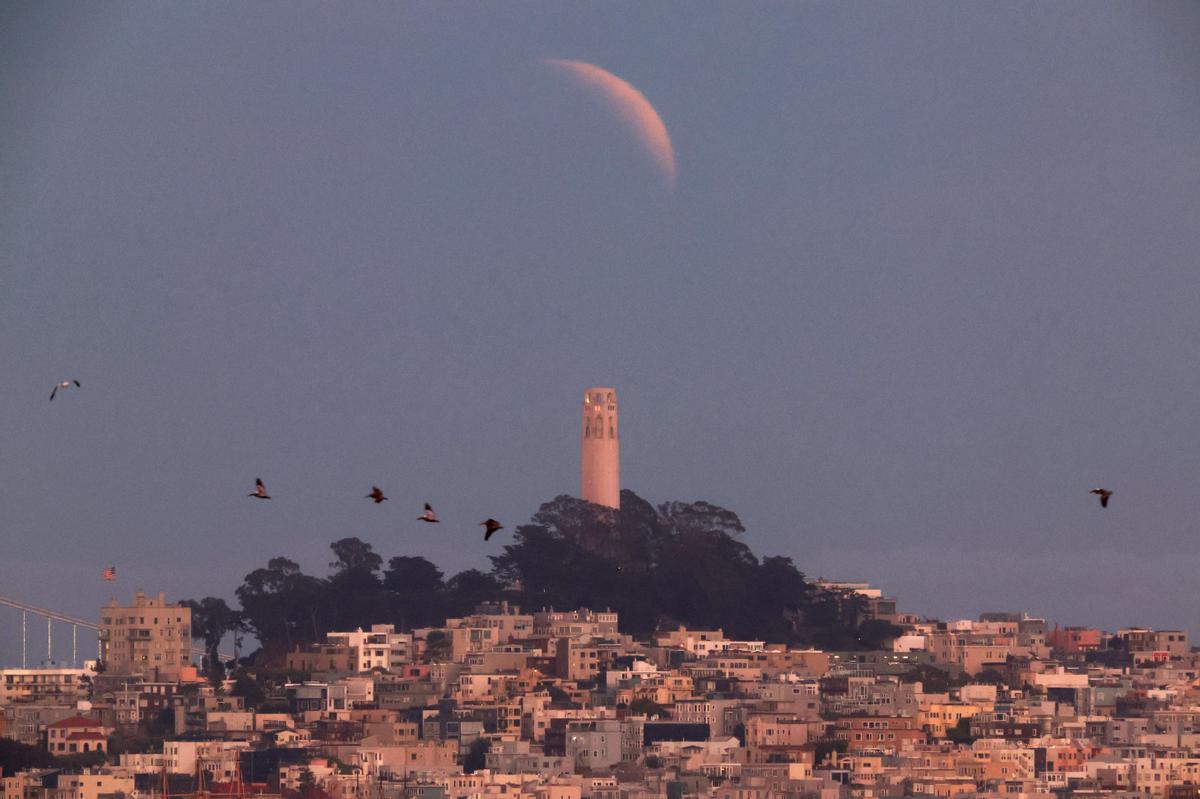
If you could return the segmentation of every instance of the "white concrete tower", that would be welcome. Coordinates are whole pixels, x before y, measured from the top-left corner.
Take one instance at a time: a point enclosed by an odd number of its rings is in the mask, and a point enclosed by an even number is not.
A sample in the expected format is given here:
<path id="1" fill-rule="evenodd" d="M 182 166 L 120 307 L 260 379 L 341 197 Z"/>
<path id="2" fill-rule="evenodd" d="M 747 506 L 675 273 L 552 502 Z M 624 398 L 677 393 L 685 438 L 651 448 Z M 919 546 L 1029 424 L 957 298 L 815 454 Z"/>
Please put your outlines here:
<path id="1" fill-rule="evenodd" d="M 583 401 L 581 415 L 581 498 L 589 502 L 618 509 L 620 502 L 619 457 L 619 432 L 618 409 L 615 389 L 606 387 L 593 387 L 586 390 Z"/>

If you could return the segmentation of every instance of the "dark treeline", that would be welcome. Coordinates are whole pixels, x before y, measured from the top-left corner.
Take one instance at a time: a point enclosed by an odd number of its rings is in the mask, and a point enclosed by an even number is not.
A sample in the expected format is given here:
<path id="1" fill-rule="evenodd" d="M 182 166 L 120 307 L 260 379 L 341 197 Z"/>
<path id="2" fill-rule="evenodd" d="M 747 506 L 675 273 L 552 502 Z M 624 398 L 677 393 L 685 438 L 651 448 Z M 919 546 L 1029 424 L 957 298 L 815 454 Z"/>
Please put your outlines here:
<path id="1" fill-rule="evenodd" d="M 563 495 L 541 506 L 529 523 L 516 528 L 511 542 L 493 557 L 491 572 L 470 569 L 447 578 L 437 566 L 423 557 L 398 555 L 385 562 L 372 546 L 354 537 L 331 543 L 334 559 L 328 577 L 307 576 L 293 560 L 279 556 L 249 574 L 236 590 L 239 611 L 213 596 L 187 603 L 193 608 L 193 632 L 213 655 L 227 632 L 250 632 L 261 642 L 260 660 L 274 662 L 297 645 L 322 640 L 326 632 L 389 622 L 402 629 L 438 626 L 447 618 L 468 614 L 484 601 L 510 600 L 528 612 L 541 609 L 610 608 L 620 614 L 622 630 L 643 637 L 660 627 L 722 628 L 730 637 L 838 649 L 875 648 L 896 629 L 887 623 L 866 620 L 859 596 L 817 588 L 784 556 L 757 557 L 739 539 L 745 529 L 734 512 L 704 502 L 652 505 L 626 489 L 618 511 Z"/>

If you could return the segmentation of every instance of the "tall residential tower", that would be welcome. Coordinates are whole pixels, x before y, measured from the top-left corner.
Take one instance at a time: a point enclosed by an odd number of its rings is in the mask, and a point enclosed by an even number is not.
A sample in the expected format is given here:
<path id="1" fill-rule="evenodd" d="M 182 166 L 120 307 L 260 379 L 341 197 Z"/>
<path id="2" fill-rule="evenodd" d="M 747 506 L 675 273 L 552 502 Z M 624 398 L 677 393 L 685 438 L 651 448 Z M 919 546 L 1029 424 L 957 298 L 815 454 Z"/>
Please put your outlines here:
<path id="1" fill-rule="evenodd" d="M 606 387 L 594 387 L 586 390 L 581 411 L 581 498 L 589 502 L 613 508 L 619 508 L 620 502 L 618 409 L 615 389 Z"/>
<path id="2" fill-rule="evenodd" d="M 178 681 L 182 671 L 190 667 L 192 610 L 178 603 L 168 604 L 162 591 L 154 598 L 138 590 L 131 606 L 119 606 L 116 599 L 101 608 L 99 632 L 102 659 L 109 675 L 145 675 L 150 681 Z"/>

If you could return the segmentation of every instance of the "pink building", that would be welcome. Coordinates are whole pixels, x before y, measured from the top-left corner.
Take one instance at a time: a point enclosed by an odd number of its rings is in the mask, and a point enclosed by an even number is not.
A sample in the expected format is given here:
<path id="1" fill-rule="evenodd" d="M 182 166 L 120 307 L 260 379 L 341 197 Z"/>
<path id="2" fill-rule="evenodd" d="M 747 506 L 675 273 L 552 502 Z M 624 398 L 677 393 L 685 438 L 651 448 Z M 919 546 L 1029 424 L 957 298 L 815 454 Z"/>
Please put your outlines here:
<path id="1" fill-rule="evenodd" d="M 1095 651 L 1100 649 L 1103 641 L 1103 634 L 1100 630 L 1083 627 L 1056 628 L 1047 634 L 1047 644 L 1054 650 L 1065 652 L 1080 652 Z"/>

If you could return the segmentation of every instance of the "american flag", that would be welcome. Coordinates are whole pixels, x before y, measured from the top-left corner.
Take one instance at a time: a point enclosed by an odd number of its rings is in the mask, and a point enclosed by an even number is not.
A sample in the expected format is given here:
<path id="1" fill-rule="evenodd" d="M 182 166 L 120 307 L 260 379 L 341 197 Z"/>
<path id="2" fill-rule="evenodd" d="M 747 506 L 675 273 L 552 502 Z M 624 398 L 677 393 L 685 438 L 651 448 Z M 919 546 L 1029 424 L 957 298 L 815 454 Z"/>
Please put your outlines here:
<path id="1" fill-rule="evenodd" d="M 109 566 L 104 569 L 102 573 L 103 579 L 107 581 L 115 581 L 117 576 L 115 566 Z"/>

